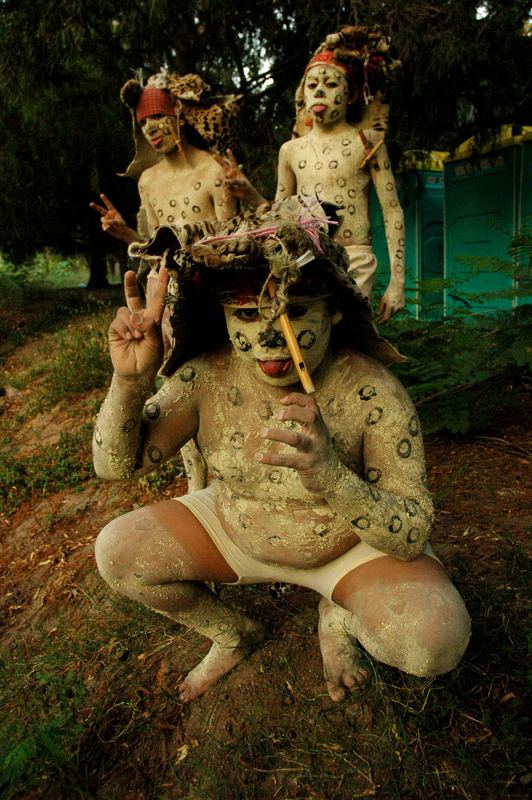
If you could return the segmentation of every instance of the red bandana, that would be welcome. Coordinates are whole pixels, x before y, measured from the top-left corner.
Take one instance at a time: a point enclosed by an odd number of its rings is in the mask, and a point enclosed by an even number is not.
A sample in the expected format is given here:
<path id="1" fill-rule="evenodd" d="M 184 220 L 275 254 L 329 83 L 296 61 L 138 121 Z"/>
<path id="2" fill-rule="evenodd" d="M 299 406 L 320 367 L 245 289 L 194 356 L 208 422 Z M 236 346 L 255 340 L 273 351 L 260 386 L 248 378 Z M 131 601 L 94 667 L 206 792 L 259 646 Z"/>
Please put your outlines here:
<path id="1" fill-rule="evenodd" d="M 175 102 L 168 91 L 158 89 L 152 86 L 149 86 L 143 89 L 140 99 L 135 110 L 136 121 L 139 123 L 147 117 L 155 115 L 176 116 L 175 106 Z"/>
<path id="2" fill-rule="evenodd" d="M 335 67 L 341 71 L 349 82 L 351 75 L 351 71 L 347 65 L 341 62 L 336 59 L 333 51 L 327 50 L 312 57 L 305 69 L 305 75 L 312 66 L 318 64 L 322 64 Z"/>

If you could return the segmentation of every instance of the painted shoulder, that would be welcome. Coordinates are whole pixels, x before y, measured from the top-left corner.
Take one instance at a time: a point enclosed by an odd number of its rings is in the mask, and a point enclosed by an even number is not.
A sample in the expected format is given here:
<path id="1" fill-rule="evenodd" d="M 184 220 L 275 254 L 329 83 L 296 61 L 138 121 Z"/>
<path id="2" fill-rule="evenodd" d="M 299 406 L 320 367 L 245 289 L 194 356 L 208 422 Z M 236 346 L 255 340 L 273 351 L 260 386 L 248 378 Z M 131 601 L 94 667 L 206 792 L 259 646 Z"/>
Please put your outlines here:
<path id="1" fill-rule="evenodd" d="M 370 356 L 347 348 L 343 348 L 335 354 L 335 358 L 330 370 L 330 376 L 333 381 L 340 380 L 343 390 L 359 390 L 362 386 L 371 385 L 378 385 L 383 389 L 402 401 L 406 399 L 410 403 L 407 392 L 401 383 L 382 363 Z"/>
<path id="2" fill-rule="evenodd" d="M 297 152 L 301 149 L 301 145 L 305 137 L 299 137 L 301 138 L 292 139 L 287 141 L 282 144 L 279 153 L 279 157 L 289 158 L 293 154 Z"/>

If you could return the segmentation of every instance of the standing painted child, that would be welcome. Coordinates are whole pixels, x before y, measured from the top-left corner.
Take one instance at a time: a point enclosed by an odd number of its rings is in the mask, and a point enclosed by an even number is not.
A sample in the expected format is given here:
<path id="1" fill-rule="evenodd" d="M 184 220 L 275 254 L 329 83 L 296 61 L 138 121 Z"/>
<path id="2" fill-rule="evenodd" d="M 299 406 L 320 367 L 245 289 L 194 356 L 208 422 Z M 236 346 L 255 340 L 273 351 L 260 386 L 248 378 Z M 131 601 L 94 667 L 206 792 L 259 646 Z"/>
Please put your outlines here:
<path id="1" fill-rule="evenodd" d="M 124 175 L 137 179 L 141 205 L 137 218 L 138 230 L 132 229 L 105 195 L 101 195 L 104 207 L 92 202 L 92 207 L 100 213 L 103 231 L 129 244 L 149 239 L 159 225 L 194 224 L 207 220 L 226 220 L 236 212 L 236 202 L 224 185 L 222 169 L 208 149 L 217 152 L 230 143 L 240 97 L 233 95 L 209 97 L 209 88 L 198 74 L 181 75 L 158 73 L 150 78 L 145 88 L 136 80 L 129 80 L 121 89 L 121 99 L 131 109 L 135 147 L 135 156 Z M 192 442 L 182 453 L 191 489 L 203 488 L 207 483 L 204 463 Z M 167 313 L 162 323 L 166 350 L 170 350 L 172 334 Z M 158 276 L 153 268 L 147 278 L 147 294 Z"/>
<path id="2" fill-rule="evenodd" d="M 346 26 L 337 33 L 329 35 L 310 60 L 296 94 L 298 117 L 294 131 L 296 137 L 284 143 L 279 152 L 276 200 L 296 194 L 317 196 L 321 201 L 338 204 L 341 223 L 335 240 L 346 247 L 359 290 L 367 297 L 371 296 L 377 262 L 371 244 L 371 227 L 369 211 L 370 188 L 374 186 L 383 214 L 391 272 L 389 284 L 380 302 L 379 314 L 382 321 L 386 321 L 404 306 L 405 275 L 404 271 L 405 241 L 404 217 L 397 194 L 395 181 L 384 141 L 387 124 L 387 107 L 382 102 L 382 92 L 390 72 L 397 63 L 389 55 L 389 40 L 377 29 L 360 26 Z M 226 184 L 235 194 L 252 205 L 258 205 L 265 200 L 249 183 L 229 152 L 230 165 L 226 168 Z"/>
<path id="3" fill-rule="evenodd" d="M 138 80 L 130 80 L 121 88 L 121 99 L 131 112 L 136 155 L 123 175 L 137 179 L 141 203 L 138 219 L 138 230 L 132 229 L 108 199 L 103 194 L 104 207 L 92 202 L 91 206 L 101 214 L 103 230 L 126 243 L 147 240 L 160 225 L 194 223 L 206 220 L 225 220 L 236 212 L 236 203 L 223 186 L 223 172 L 213 155 L 228 144 L 235 121 L 240 97 L 233 95 L 209 97 L 209 88 L 198 74 L 180 75 L 159 73 L 149 78 L 144 88 Z"/>
<path id="4" fill-rule="evenodd" d="M 173 456 L 186 440 L 195 437 L 213 478 L 207 489 L 138 509 L 113 520 L 98 536 L 96 554 L 99 571 L 113 589 L 210 638 L 213 644 L 208 654 L 186 677 L 179 688 L 179 699 L 191 701 L 233 668 L 265 637 L 261 624 L 226 606 L 207 589 L 205 582 L 235 583 L 288 582 L 314 589 L 321 595 L 319 637 L 329 695 L 335 701 L 368 678 L 353 643 L 356 637 L 375 658 L 418 676 L 434 675 L 450 671 L 461 658 L 469 638 L 469 618 L 461 598 L 428 545 L 432 522 L 432 502 L 426 486 L 422 439 L 418 417 L 404 389 L 382 364 L 402 358 L 373 328 L 370 308 L 349 273 L 346 252 L 329 238 L 323 214 L 292 198 L 222 224 L 208 226 L 204 236 L 185 228 L 160 228 L 151 244 L 130 248 L 138 256 L 162 253 L 182 293 L 179 308 L 196 327 L 173 361 L 177 369 L 155 396 L 150 396 L 163 351 L 159 324 L 164 307 L 168 271 L 162 266 L 156 290 L 146 308 L 139 298 L 134 272 L 125 275 L 126 306 L 120 309 L 110 327 L 109 342 L 114 371 L 111 387 L 100 411 L 94 432 L 94 462 L 98 476 L 113 480 L 144 474 Z M 315 394 L 303 394 L 278 318 L 286 311 L 315 387 Z M 195 333 L 203 334 L 203 350 L 198 352 Z M 265 288 L 274 281 L 274 299 Z"/>

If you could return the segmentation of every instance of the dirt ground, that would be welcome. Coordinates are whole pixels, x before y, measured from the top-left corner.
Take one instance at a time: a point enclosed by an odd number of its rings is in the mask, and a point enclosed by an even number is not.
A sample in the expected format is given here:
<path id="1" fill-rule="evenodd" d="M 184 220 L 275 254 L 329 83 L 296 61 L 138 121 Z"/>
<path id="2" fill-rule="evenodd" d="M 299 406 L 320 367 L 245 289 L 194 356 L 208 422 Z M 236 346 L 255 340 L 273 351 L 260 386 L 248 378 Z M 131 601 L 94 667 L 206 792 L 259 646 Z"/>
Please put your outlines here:
<path id="1" fill-rule="evenodd" d="M 225 599 L 263 618 L 271 635 L 264 646 L 204 696 L 186 707 L 175 700 L 176 682 L 209 648 L 205 640 L 112 595 L 95 571 L 93 548 L 98 531 L 113 517 L 161 496 L 143 480 L 109 484 L 91 478 L 73 489 L 34 497 L 11 515 L 0 516 L 2 657 L 21 686 L 7 701 L 10 712 L 32 730 L 32 718 L 49 719 L 56 701 L 73 730 L 61 729 L 68 760 L 48 760 L 7 796 L 17 798 L 91 798 L 131 800 L 178 798 L 340 798 L 525 797 L 532 774 L 512 751 L 512 743 L 522 746 L 524 713 L 523 631 L 527 593 L 524 566 L 531 522 L 530 463 L 532 440 L 525 409 L 516 419 L 503 420 L 483 434 L 466 437 L 434 436 L 426 441 L 429 481 L 437 506 L 433 545 L 467 601 L 473 620 L 473 639 L 462 664 L 454 674 L 426 682 L 369 662 L 374 679 L 365 694 L 334 705 L 324 689 L 316 631 L 318 598 L 311 591 L 290 587 L 279 597 L 268 586 L 221 589 Z M 12 419 L 12 447 L 25 456 L 91 419 L 100 390 L 18 425 L 30 395 L 26 389 L 3 402 L 3 424 Z M 57 676 L 79 681 L 79 692 L 63 696 L 53 682 Z M 36 698 L 37 676 L 47 674 L 47 704 Z M 185 492 L 184 479 L 163 490 L 166 496 Z"/>

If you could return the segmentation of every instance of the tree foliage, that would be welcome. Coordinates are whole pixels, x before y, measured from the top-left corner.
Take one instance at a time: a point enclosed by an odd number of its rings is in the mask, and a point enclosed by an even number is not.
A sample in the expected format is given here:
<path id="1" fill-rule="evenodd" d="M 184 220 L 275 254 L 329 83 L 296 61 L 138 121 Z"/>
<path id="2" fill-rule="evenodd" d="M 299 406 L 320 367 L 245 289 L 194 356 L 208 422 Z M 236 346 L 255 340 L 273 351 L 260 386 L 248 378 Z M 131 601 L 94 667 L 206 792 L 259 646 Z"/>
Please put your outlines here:
<path id="1" fill-rule="evenodd" d="M 4 187 L 0 210 L 2 250 L 10 256 L 22 258 L 48 245 L 63 252 L 88 251 L 97 266 L 104 251 L 116 245 L 99 232 L 99 221 L 87 203 L 103 190 L 129 215 L 134 215 L 137 201 L 135 185 L 115 175 L 127 165 L 132 151 L 128 114 L 118 100 L 119 87 L 136 72 L 146 77 L 164 66 L 174 72 L 199 71 L 215 90 L 241 92 L 245 98 L 238 155 L 252 178 L 269 197 L 273 194 L 278 146 L 290 135 L 293 112 L 293 93 L 310 53 L 327 33 L 348 22 L 379 22 L 392 36 L 403 64 L 392 92 L 392 138 L 400 148 L 444 149 L 473 133 L 484 132 L 502 122 L 525 122 L 532 94 L 530 69 L 531 38 L 522 34 L 528 11 L 525 0 L 488 0 L 484 18 L 478 19 L 477 2 L 469 0 L 367 0 L 324 4 L 315 0 L 196 0 L 177 6 L 169 0 L 98 0 L 3 0 L 0 4 L 0 95 L 2 99 L 0 169 Z"/>

